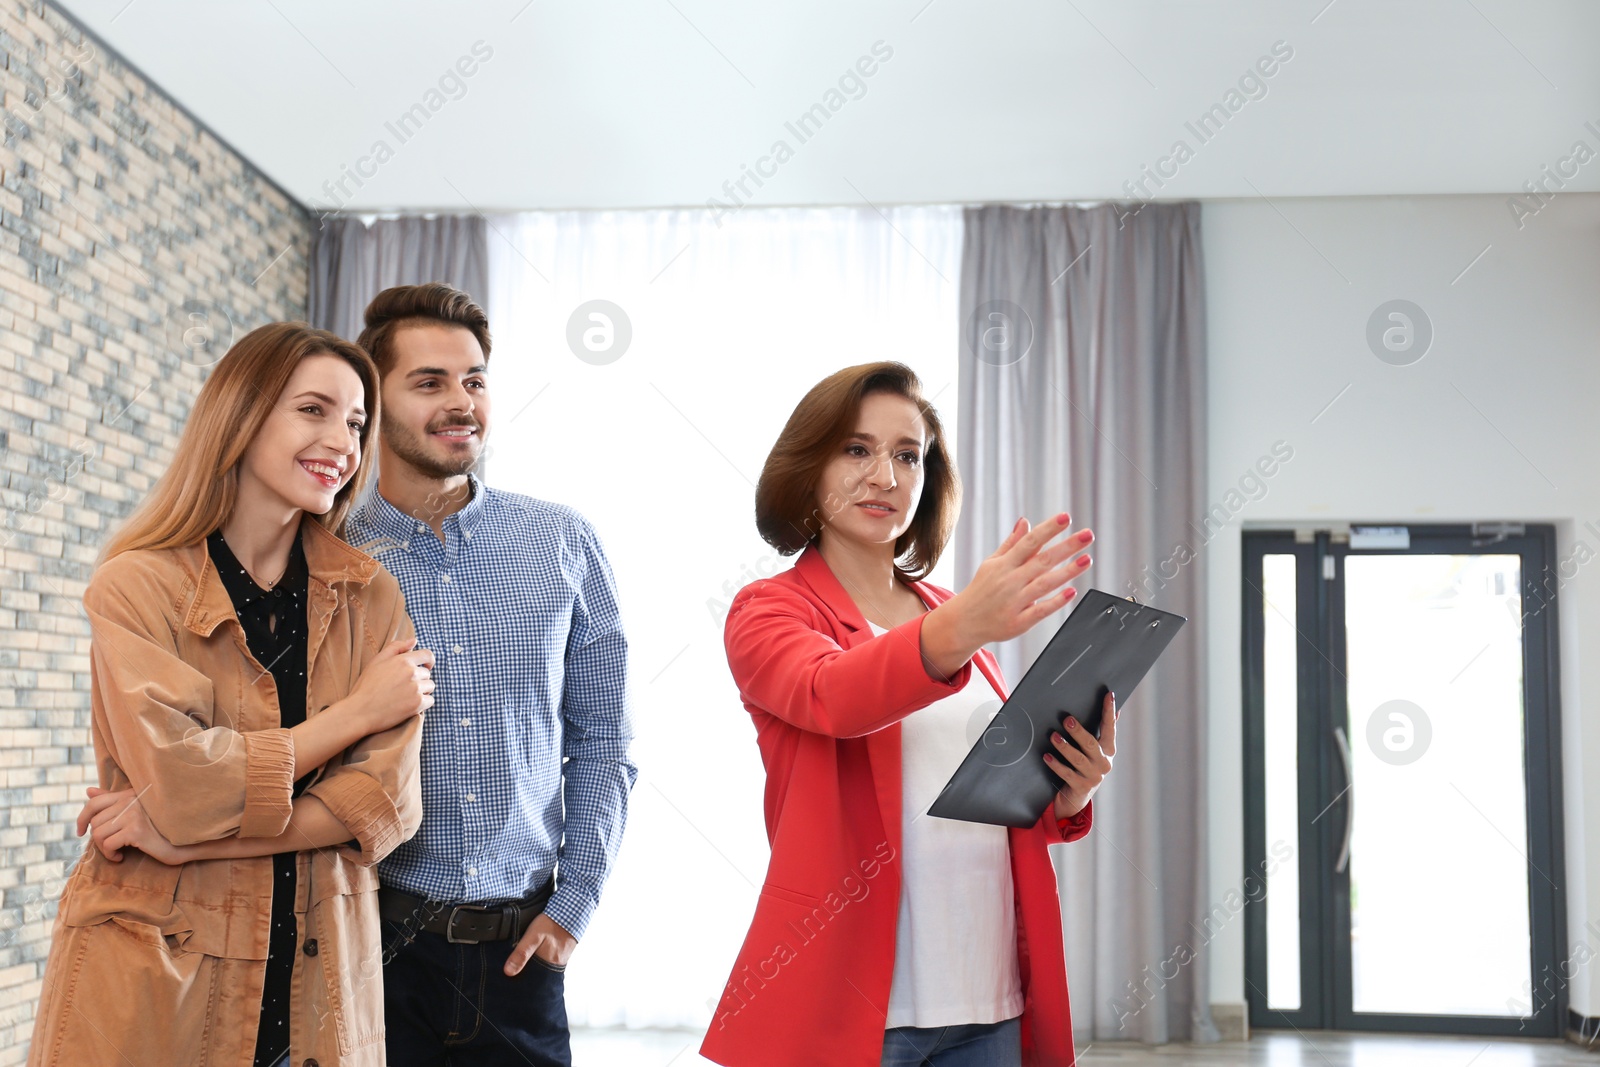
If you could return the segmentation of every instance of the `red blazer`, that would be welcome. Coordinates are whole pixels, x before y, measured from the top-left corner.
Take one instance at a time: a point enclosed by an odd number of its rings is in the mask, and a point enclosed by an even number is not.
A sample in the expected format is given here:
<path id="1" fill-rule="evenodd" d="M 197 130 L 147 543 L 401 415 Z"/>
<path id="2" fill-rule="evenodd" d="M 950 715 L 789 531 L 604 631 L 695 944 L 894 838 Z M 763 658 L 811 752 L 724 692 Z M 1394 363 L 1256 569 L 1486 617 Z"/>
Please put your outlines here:
<path id="1" fill-rule="evenodd" d="M 929 678 L 919 654 L 923 616 L 875 636 L 813 543 L 788 571 L 745 587 L 734 597 L 724 627 L 729 666 L 754 725 L 766 772 L 764 811 L 772 854 L 754 917 L 700 1051 L 707 1059 L 731 1067 L 879 1067 L 892 979 L 899 900 L 902 800 L 900 719 L 967 685 L 974 661 L 1003 697 L 1007 692 L 993 655 L 981 649 L 948 684 Z M 1060 906 L 1047 846 L 1084 837 L 1092 822 L 1092 806 L 1062 822 L 1047 813 L 1033 827 L 1008 830 L 1016 906 L 1018 962 L 1025 1001 L 1022 1023 L 1023 1062 L 1030 1067 L 1069 1067 L 1075 1062 L 1066 979 Z M 954 595 L 941 587 L 918 581 L 913 587 L 931 608 Z"/>

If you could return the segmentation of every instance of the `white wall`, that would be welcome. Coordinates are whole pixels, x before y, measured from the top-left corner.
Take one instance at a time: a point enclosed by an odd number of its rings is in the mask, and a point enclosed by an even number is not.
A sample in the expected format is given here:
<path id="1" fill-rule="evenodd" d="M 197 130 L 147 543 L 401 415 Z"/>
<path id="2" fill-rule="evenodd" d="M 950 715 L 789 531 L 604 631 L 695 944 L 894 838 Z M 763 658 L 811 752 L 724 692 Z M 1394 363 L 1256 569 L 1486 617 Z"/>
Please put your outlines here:
<path id="1" fill-rule="evenodd" d="M 1276 440 L 1289 441 L 1295 454 L 1210 545 L 1212 873 L 1213 899 L 1219 899 L 1243 877 L 1240 639 L 1240 531 L 1243 526 L 1362 521 L 1428 522 L 1511 520 L 1557 523 L 1559 557 L 1567 559 L 1580 541 L 1599 554 L 1600 542 L 1583 524 L 1600 518 L 1600 475 L 1592 470 L 1600 441 L 1600 194 L 1561 194 L 1518 230 L 1503 196 L 1474 196 L 1215 201 L 1204 206 L 1210 365 L 1210 500 L 1217 501 Z M 1579 959 L 1600 951 L 1600 843 L 1586 841 L 1585 826 L 1600 825 L 1600 730 L 1584 728 L 1593 713 L 1582 704 L 1581 678 L 1600 668 L 1600 567 L 1580 566 L 1561 590 L 1560 627 L 1569 949 Z M 1380 302 L 1411 299 L 1429 315 L 1436 333 L 1429 354 L 1411 366 L 1396 367 L 1376 359 L 1365 342 L 1366 320 Z M 1214 1003 L 1244 1002 L 1243 925 L 1231 924 L 1214 944 L 1211 975 Z M 1571 1007 L 1587 1016 L 1600 1016 L 1600 987 L 1590 963 L 1571 982 Z"/>

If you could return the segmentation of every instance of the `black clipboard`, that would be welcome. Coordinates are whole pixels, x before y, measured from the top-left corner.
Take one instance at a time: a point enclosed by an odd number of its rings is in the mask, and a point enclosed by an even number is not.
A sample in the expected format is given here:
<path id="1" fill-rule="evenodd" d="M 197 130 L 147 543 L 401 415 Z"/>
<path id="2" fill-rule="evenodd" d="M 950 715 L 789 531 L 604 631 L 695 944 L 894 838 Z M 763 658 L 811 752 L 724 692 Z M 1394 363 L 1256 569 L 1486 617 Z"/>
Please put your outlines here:
<path id="1" fill-rule="evenodd" d="M 1097 737 L 1106 692 L 1116 692 L 1120 708 L 1187 620 L 1183 617 L 1092 588 L 1080 600 L 979 738 L 927 813 L 937 817 L 1023 828 L 1036 824 L 1063 783 L 1042 758 L 1054 749 L 1049 737 L 1060 728 L 1061 714 L 1069 713 Z"/>

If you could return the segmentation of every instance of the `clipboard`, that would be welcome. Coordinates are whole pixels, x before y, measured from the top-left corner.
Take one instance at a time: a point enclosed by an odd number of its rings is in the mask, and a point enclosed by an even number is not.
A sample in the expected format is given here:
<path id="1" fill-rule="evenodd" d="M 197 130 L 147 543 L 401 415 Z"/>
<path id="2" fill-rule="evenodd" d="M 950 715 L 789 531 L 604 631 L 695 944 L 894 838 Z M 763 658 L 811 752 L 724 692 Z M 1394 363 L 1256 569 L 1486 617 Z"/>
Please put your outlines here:
<path id="1" fill-rule="evenodd" d="M 1184 617 L 1092 588 L 1081 598 L 989 724 L 927 812 L 936 817 L 1023 828 L 1036 824 L 1061 786 L 1061 780 L 1042 759 L 1054 749 L 1049 737 L 1059 729 L 1061 713 L 1070 714 L 1097 737 L 1106 693 L 1115 691 L 1122 706 L 1188 619 Z"/>

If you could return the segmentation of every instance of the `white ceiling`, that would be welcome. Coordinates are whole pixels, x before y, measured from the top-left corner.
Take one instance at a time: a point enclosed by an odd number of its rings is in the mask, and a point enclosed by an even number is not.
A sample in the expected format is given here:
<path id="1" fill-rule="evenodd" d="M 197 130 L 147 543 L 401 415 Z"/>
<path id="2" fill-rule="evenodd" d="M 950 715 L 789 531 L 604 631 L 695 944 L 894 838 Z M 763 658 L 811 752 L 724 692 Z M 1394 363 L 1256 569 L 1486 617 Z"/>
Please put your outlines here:
<path id="1" fill-rule="evenodd" d="M 1187 3 L 1148 0 L 925 0 L 734 3 L 729 0 L 501 0 L 467 3 L 281 0 L 70 0 L 62 5 L 287 189 L 311 206 L 374 211 L 703 205 L 783 139 L 794 152 L 751 192 L 757 205 L 1126 199 L 1125 183 L 1184 139 L 1195 152 L 1154 195 L 1169 198 L 1516 192 L 1585 141 L 1600 151 L 1600 4 L 1592 0 L 1217 0 Z M 1294 52 L 1208 143 L 1184 127 L 1215 103 L 1279 40 Z M 786 128 L 880 40 L 893 53 L 805 144 Z M 478 40 L 493 54 L 404 144 L 386 125 L 419 101 Z M 346 196 L 326 188 L 382 141 L 394 152 Z M 1580 168 L 1566 190 L 1600 191 L 1600 158 Z"/>

